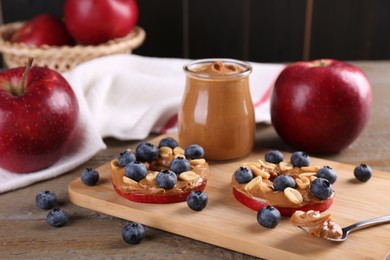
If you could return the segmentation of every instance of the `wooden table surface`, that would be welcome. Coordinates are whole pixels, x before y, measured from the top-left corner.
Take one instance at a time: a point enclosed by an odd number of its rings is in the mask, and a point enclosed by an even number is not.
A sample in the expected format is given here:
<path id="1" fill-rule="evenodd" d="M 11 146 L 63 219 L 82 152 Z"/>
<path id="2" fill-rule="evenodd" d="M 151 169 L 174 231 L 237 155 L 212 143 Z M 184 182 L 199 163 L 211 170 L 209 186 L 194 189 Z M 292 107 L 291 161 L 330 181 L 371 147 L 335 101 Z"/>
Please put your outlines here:
<path id="1" fill-rule="evenodd" d="M 109 161 L 123 150 L 127 148 L 136 146 L 140 141 L 120 141 L 113 139 L 104 139 L 109 148 L 100 152 L 90 160 L 68 173 L 53 179 L 31 185 L 27 187 L 0 195 L 0 259 L 53 259 L 58 258 L 65 259 L 86 258 L 163 259 L 255 259 L 253 257 L 152 228 L 145 226 L 146 236 L 141 244 L 134 246 L 128 245 L 122 240 L 121 231 L 127 221 L 76 206 L 69 201 L 67 190 L 68 183 L 79 177 L 82 171 L 87 167 L 95 168 Z M 365 130 L 349 148 L 338 154 L 320 157 L 322 158 L 355 165 L 363 162 L 376 169 L 390 172 L 390 61 L 377 61 L 351 62 L 360 67 L 367 75 L 372 85 L 373 91 L 373 104 L 371 118 Z M 59 206 L 69 214 L 70 220 L 64 228 L 51 228 L 46 221 L 47 211 L 35 207 L 35 196 L 41 191 L 49 190 L 56 193 L 59 201 Z M 271 126 L 258 125 L 256 136 L 256 146 L 290 151 L 294 151 L 281 141 Z"/>

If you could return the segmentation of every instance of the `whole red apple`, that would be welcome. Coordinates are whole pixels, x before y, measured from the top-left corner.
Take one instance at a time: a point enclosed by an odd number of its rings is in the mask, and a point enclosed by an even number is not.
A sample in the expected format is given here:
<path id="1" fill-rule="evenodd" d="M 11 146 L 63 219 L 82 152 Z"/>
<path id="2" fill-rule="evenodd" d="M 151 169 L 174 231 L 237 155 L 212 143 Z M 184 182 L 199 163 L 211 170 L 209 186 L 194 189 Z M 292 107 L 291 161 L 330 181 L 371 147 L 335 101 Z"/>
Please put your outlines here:
<path id="1" fill-rule="evenodd" d="M 70 33 L 79 43 L 87 45 L 94 45 L 106 42 L 112 39 L 126 36 L 134 27 L 138 20 L 138 6 L 136 0 L 65 0 L 64 15 L 66 27 Z"/>
<path id="2" fill-rule="evenodd" d="M 295 148 L 313 153 L 336 153 L 346 148 L 357 138 L 364 128 L 369 118 L 372 98 L 371 87 L 365 74 L 357 67 L 344 62 L 330 59 L 324 59 L 305 62 L 297 62 L 288 66 L 281 72 L 276 81 L 271 99 L 271 120 L 276 131 L 283 140 Z"/>
<path id="3" fill-rule="evenodd" d="M 0 167 L 15 173 L 27 173 L 43 169 L 50 166 L 60 159 L 66 152 L 76 127 L 79 109 L 76 97 L 72 89 L 64 78 L 56 71 L 43 67 L 31 67 L 31 61 L 26 68 L 20 67 L 7 70 L 0 73 Z"/>
<path id="4" fill-rule="evenodd" d="M 59 19 L 53 16 L 46 14 L 41 14 L 28 21 L 12 35 L 10 41 L 16 43 L 24 43 L 28 45 L 39 46 L 45 45 L 54 46 L 73 45 L 74 41 L 68 32 L 66 28 L 64 23 Z"/>

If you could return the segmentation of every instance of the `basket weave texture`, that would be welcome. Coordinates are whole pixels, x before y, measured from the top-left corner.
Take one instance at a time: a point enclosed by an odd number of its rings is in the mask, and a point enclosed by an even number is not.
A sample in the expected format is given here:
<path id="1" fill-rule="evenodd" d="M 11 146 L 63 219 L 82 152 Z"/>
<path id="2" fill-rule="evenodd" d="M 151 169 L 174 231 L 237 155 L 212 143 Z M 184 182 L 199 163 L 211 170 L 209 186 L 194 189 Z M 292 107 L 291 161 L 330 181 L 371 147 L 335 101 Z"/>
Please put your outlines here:
<path id="1" fill-rule="evenodd" d="M 81 63 L 99 57 L 114 54 L 126 54 L 131 52 L 142 44 L 145 38 L 146 34 L 142 28 L 137 26 L 125 37 L 114 39 L 102 44 L 96 45 L 55 46 L 44 45 L 39 47 L 29 46 L 22 43 L 13 43 L 9 41 L 14 32 L 23 25 L 23 22 L 16 22 L 0 26 L 0 51 L 3 57 L 3 61 L 6 68 L 11 68 L 25 66 L 29 56 L 30 57 L 34 57 L 34 64 L 39 66 L 48 67 L 59 72 L 64 72 L 69 70 Z"/>

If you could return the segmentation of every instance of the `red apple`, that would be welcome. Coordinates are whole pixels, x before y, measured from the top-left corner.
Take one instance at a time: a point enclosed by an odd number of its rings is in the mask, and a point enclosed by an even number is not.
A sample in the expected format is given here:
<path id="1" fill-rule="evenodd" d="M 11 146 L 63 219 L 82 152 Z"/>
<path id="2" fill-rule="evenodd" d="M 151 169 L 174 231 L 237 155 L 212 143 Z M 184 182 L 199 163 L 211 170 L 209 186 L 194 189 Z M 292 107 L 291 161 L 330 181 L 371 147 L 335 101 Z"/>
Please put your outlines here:
<path id="1" fill-rule="evenodd" d="M 135 26 L 138 20 L 138 6 L 136 0 L 66 0 L 64 10 L 64 15 L 66 27 L 70 33 L 79 43 L 87 45 L 89 44 L 94 45 L 106 42 L 112 39 L 126 36 Z"/>
<path id="2" fill-rule="evenodd" d="M 31 66 L 32 62 L 26 68 L 20 67 L 0 72 L 0 167 L 15 173 L 27 173 L 39 170 L 50 166 L 60 159 L 66 152 L 76 127 L 79 109 L 75 94 L 65 79 L 57 72 L 48 68 Z"/>
<path id="3" fill-rule="evenodd" d="M 276 131 L 285 142 L 297 149 L 313 153 L 336 153 L 346 148 L 357 138 L 364 128 L 369 118 L 372 98 L 371 87 L 365 74 L 357 67 L 341 61 L 326 59 L 304 62 L 296 62 L 286 67 L 281 73 L 276 80 L 271 99 L 271 120 Z"/>
<path id="4" fill-rule="evenodd" d="M 15 43 L 24 43 L 28 45 L 38 46 L 47 45 L 52 46 L 73 45 L 74 41 L 68 32 L 63 22 L 59 19 L 55 17 L 51 16 L 47 14 L 41 14 L 28 21 L 20 28 L 13 34 L 10 40 Z"/>

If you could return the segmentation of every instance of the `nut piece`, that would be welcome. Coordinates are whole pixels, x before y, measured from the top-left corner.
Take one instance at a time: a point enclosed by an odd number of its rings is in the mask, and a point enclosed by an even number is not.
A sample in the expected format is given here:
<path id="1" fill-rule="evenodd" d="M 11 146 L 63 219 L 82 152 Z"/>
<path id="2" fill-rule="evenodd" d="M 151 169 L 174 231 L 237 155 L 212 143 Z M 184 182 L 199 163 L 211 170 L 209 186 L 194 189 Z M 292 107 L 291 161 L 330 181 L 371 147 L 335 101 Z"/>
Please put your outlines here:
<path id="1" fill-rule="evenodd" d="M 271 192 L 273 191 L 273 187 L 271 186 L 270 186 L 264 182 L 263 181 L 260 185 L 260 188 L 262 192 L 267 193 Z"/>
<path id="2" fill-rule="evenodd" d="M 155 172 L 148 172 L 145 178 L 146 178 L 146 180 L 150 182 L 154 181 L 156 177 L 159 172 L 157 171 L 153 171 Z"/>
<path id="3" fill-rule="evenodd" d="M 159 154 L 162 158 L 166 158 L 170 157 L 173 153 L 173 150 L 169 147 L 160 147 L 159 150 Z"/>
<path id="4" fill-rule="evenodd" d="M 124 183 L 132 185 L 136 185 L 139 183 L 137 182 L 132 179 L 127 177 L 128 176 L 123 176 L 122 179 Z"/>
<path id="5" fill-rule="evenodd" d="M 252 170 L 252 171 L 254 175 L 259 176 L 260 176 L 265 179 L 269 179 L 270 178 L 270 174 L 267 172 L 263 170 L 258 168 L 254 165 L 252 165 L 248 167 Z"/>
<path id="6" fill-rule="evenodd" d="M 203 159 L 198 159 L 190 160 L 190 164 L 194 166 L 201 165 L 205 163 L 206 161 L 206 160 L 202 158 Z"/>
<path id="7" fill-rule="evenodd" d="M 188 171 L 180 173 L 178 177 L 179 177 L 180 180 L 186 181 L 190 181 L 200 178 L 200 176 L 194 172 L 192 171 Z"/>
<path id="8" fill-rule="evenodd" d="M 185 150 L 182 148 L 178 146 L 179 147 L 175 147 L 173 150 L 173 154 L 176 156 L 174 157 L 185 157 Z"/>
<path id="9" fill-rule="evenodd" d="M 297 205 L 302 203 L 303 202 L 303 198 L 300 192 L 294 188 L 288 187 L 284 190 L 284 193 L 288 199 L 288 200 Z"/>
<path id="10" fill-rule="evenodd" d="M 281 171 L 285 171 L 292 170 L 294 167 L 292 163 L 290 162 L 283 161 L 279 163 L 279 168 L 280 166 Z"/>
<path id="11" fill-rule="evenodd" d="M 248 191 L 250 191 L 256 188 L 256 189 L 261 187 L 260 186 L 262 182 L 262 177 L 260 176 L 258 176 L 254 178 L 245 185 L 244 189 Z"/>
<path id="12" fill-rule="evenodd" d="M 304 176 L 300 176 L 303 174 L 299 175 L 299 178 L 296 178 L 295 181 L 299 188 L 304 189 L 308 189 L 310 185 L 310 181 L 309 177 Z"/>
<path id="13" fill-rule="evenodd" d="M 260 165 L 269 170 L 274 170 L 276 167 L 276 165 L 272 163 L 266 162 L 259 159 L 258 161 L 260 164 Z"/>
<path id="14" fill-rule="evenodd" d="M 321 168 L 318 166 L 313 165 L 315 166 L 305 166 L 300 168 L 302 171 L 307 172 L 316 172 Z"/>

